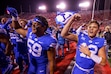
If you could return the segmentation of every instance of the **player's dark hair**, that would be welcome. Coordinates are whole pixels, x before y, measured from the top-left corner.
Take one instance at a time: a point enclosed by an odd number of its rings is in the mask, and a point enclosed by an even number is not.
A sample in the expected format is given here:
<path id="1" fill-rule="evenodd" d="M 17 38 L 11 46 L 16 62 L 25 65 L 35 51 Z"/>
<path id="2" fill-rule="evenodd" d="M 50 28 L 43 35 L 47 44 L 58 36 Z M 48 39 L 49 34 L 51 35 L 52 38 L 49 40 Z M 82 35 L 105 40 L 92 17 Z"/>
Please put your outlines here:
<path id="1" fill-rule="evenodd" d="M 44 27 L 45 25 L 47 30 L 48 26 L 48 23 L 45 17 L 41 16 L 36 16 L 34 17 L 39 19 L 37 20 L 40 20 L 43 24 Z"/>

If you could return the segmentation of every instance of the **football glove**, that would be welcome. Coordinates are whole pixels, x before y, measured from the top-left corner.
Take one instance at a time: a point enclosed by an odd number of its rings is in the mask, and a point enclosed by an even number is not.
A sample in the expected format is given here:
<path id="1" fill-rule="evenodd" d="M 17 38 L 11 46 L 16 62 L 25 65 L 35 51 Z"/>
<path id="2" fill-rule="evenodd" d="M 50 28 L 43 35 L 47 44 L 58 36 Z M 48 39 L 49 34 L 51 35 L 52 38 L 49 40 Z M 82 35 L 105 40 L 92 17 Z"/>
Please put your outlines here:
<path id="1" fill-rule="evenodd" d="M 18 18 L 18 13 L 16 9 L 12 7 L 7 7 L 6 9 L 8 14 L 16 18 L 17 16 Z"/>

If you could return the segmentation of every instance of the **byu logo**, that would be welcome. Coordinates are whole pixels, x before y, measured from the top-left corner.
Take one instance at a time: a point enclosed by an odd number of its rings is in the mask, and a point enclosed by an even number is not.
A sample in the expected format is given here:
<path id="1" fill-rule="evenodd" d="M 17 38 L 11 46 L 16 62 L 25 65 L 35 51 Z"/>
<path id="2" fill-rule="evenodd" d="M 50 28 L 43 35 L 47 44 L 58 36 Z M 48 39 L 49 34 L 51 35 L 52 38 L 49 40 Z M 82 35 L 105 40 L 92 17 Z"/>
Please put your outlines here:
<path id="1" fill-rule="evenodd" d="M 74 13 L 75 12 L 59 12 L 61 13 L 57 13 L 57 15 L 55 19 L 56 23 L 57 24 L 64 25 L 68 20 Z"/>

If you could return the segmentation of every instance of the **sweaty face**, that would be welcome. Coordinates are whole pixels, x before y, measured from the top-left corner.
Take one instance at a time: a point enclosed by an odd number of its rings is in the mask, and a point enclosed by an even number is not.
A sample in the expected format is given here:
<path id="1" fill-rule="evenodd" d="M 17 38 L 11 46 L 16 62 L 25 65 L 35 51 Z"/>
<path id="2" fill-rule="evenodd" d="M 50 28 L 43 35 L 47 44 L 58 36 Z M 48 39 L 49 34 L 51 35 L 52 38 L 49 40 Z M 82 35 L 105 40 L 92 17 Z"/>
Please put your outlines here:
<path id="1" fill-rule="evenodd" d="M 37 22 L 33 22 L 32 25 L 32 32 L 34 33 L 38 33 L 42 32 L 43 28 L 41 24 Z"/>
<path id="2" fill-rule="evenodd" d="M 25 27 L 27 23 L 24 21 L 20 21 L 20 25 L 22 28 L 26 28 Z"/>
<path id="3" fill-rule="evenodd" d="M 94 37 L 95 37 L 99 29 L 98 25 L 95 23 L 91 23 L 88 27 L 88 29 L 87 27 L 89 37 L 93 38 Z"/>

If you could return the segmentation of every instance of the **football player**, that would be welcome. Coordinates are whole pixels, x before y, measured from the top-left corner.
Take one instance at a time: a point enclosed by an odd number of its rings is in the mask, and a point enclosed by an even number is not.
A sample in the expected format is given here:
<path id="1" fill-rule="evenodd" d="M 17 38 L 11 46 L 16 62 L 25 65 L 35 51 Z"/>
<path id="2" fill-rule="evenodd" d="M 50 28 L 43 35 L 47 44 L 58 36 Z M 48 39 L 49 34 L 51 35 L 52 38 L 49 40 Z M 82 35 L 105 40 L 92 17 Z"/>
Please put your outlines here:
<path id="1" fill-rule="evenodd" d="M 17 20 L 18 16 L 16 9 L 12 8 L 13 7 L 9 7 L 7 8 L 8 14 L 10 14 L 12 17 L 12 22 L 14 29 L 15 27 L 16 32 L 22 35 L 22 36 L 26 36 L 28 40 L 27 43 L 29 52 L 30 62 L 28 74 L 46 74 L 47 70 L 47 66 L 49 63 L 49 72 L 50 74 L 54 74 L 55 54 L 55 48 L 54 50 L 56 43 L 56 39 L 49 34 L 45 33 L 45 31 L 46 31 L 48 27 L 48 23 L 46 19 L 42 16 L 37 16 L 33 19 L 32 26 L 32 27 L 27 30 L 22 28 L 21 27 L 18 22 Z"/>
<path id="2" fill-rule="evenodd" d="M 11 42 L 10 42 L 9 38 L 10 37 L 5 34 L 6 33 L 1 32 L 3 33 L 0 32 L 0 68 L 2 72 L 2 74 L 11 74 L 12 68 L 13 70 L 13 65 L 11 65 L 11 64 L 10 61 L 11 63 L 10 56 L 12 48 Z"/>
<path id="3" fill-rule="evenodd" d="M 80 20 L 81 15 L 77 13 L 76 13 L 72 16 L 71 17 L 64 27 L 61 33 L 61 37 L 62 36 L 67 39 L 72 40 L 77 42 L 76 58 L 74 59 L 76 60 L 75 65 L 72 71 L 72 74 L 94 74 L 94 67 L 95 63 L 99 64 L 104 66 L 106 63 L 106 59 L 105 46 L 106 42 L 105 44 L 105 39 L 103 38 L 96 37 L 96 35 L 99 29 L 99 24 L 98 22 L 94 20 L 90 22 L 89 23 L 87 27 L 88 35 L 83 33 L 78 34 L 80 35 L 69 33 L 69 29 L 73 22 L 76 22 Z"/>

